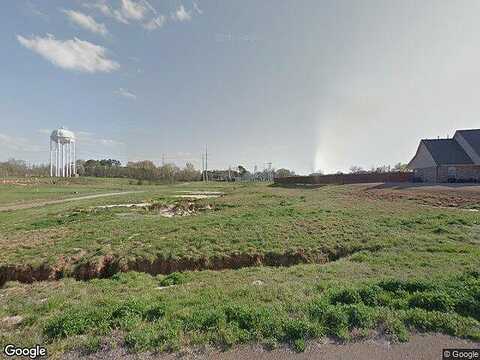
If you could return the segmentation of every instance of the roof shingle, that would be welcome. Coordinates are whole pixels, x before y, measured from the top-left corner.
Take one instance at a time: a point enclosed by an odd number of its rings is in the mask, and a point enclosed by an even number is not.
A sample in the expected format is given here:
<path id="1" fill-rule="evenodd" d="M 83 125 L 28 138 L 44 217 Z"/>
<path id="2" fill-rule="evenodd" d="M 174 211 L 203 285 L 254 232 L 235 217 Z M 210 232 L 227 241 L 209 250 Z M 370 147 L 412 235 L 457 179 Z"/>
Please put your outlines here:
<path id="1" fill-rule="evenodd" d="M 425 139 L 421 141 L 425 144 L 425 145 L 438 166 L 439 165 L 469 164 L 473 164 L 472 160 L 456 140 L 452 139 Z"/>
<path id="2" fill-rule="evenodd" d="M 476 153 L 479 157 L 480 155 L 480 129 L 472 129 L 470 130 L 459 130 L 457 131 L 465 140 L 472 148 Z"/>

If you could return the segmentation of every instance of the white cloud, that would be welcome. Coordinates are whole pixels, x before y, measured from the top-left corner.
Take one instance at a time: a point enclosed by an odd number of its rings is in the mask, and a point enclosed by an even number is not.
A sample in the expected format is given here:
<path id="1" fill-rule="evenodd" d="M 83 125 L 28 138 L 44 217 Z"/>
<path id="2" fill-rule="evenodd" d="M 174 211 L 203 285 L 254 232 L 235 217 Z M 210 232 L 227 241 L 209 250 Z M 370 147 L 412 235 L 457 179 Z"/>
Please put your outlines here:
<path id="1" fill-rule="evenodd" d="M 203 10 L 200 9 L 196 2 L 193 2 L 193 7 L 196 12 L 201 15 L 202 13 L 203 15 Z"/>
<path id="2" fill-rule="evenodd" d="M 69 18 L 72 22 L 92 32 L 100 34 L 104 36 L 108 34 L 107 28 L 106 28 L 105 24 L 96 22 L 91 16 L 82 13 L 77 11 L 69 10 L 62 10 Z"/>
<path id="3" fill-rule="evenodd" d="M 132 0 L 121 0 L 121 11 L 125 18 L 135 20 L 141 20 L 144 18 L 145 14 L 148 10 L 146 6 L 140 3 L 136 2 Z"/>
<path id="4" fill-rule="evenodd" d="M 164 15 L 160 15 L 160 16 L 154 18 L 147 22 L 148 23 L 143 24 L 143 27 L 148 30 L 154 30 L 158 28 L 160 28 L 164 25 L 166 21 L 166 17 Z"/>
<path id="5" fill-rule="evenodd" d="M 134 0 L 121 0 L 120 7 L 116 9 L 111 7 L 105 0 L 99 0 L 93 4 L 85 4 L 83 5 L 89 8 L 94 8 L 100 11 L 104 15 L 114 19 L 121 23 L 128 24 L 131 20 L 135 21 L 139 21 L 143 20 L 149 11 L 156 15 L 156 10 L 146 1 L 138 2 Z"/>
<path id="6" fill-rule="evenodd" d="M 142 1 L 148 9 L 152 11 L 153 14 L 157 15 L 157 11 L 156 10 L 147 0 L 142 0 Z"/>
<path id="7" fill-rule="evenodd" d="M 124 16 L 121 11 L 121 10 L 116 9 L 112 9 L 104 0 L 101 0 L 96 3 L 92 4 L 84 4 L 85 7 L 97 9 L 98 10 L 105 16 L 115 19 L 115 20 L 124 24 L 128 24 L 129 22 Z"/>
<path id="8" fill-rule="evenodd" d="M 45 37 L 35 36 L 31 38 L 26 38 L 20 35 L 17 35 L 18 42 L 27 48 L 37 53 L 55 65 L 65 69 L 91 73 L 100 72 L 110 72 L 118 69 L 121 66 L 116 62 L 106 57 L 106 50 L 104 47 L 76 38 L 64 41 L 58 40 L 50 33 Z"/>
<path id="9" fill-rule="evenodd" d="M 78 144 L 89 145 L 93 145 L 114 146 L 123 145 L 123 143 L 119 141 L 113 139 L 103 138 L 97 135 L 90 132 L 82 131 L 75 132 Z"/>
<path id="10" fill-rule="evenodd" d="M 117 8 L 112 7 L 106 0 L 98 0 L 94 3 L 86 3 L 84 6 L 91 9 L 96 9 L 102 13 L 103 15 L 114 19 L 124 24 L 129 24 L 133 22 L 141 23 L 144 28 L 151 31 L 163 27 L 167 21 L 167 17 L 158 13 L 156 9 L 146 0 L 120 0 L 119 7 Z M 179 19 L 183 20 L 191 15 L 183 9 L 182 13 L 180 8 Z M 172 18 L 177 18 L 177 15 L 172 13 Z"/>
<path id="11" fill-rule="evenodd" d="M 183 5 L 180 5 L 180 6 L 171 16 L 173 20 L 179 21 L 184 22 L 182 21 L 187 21 L 191 20 L 192 16 L 191 16 L 190 12 L 186 11 Z"/>
<path id="12" fill-rule="evenodd" d="M 136 100 L 137 96 L 133 93 L 123 88 L 120 88 L 114 92 L 117 95 L 127 98 L 131 99 Z"/>
<path id="13" fill-rule="evenodd" d="M 5 134 L 0 133 L 0 148 L 4 151 L 15 151 L 36 152 L 41 151 L 43 148 L 37 145 L 33 144 L 25 138 L 20 137 L 16 137 Z"/>
<path id="14" fill-rule="evenodd" d="M 103 145 L 106 146 L 114 146 L 123 145 L 123 143 L 112 139 L 99 139 L 98 142 Z"/>

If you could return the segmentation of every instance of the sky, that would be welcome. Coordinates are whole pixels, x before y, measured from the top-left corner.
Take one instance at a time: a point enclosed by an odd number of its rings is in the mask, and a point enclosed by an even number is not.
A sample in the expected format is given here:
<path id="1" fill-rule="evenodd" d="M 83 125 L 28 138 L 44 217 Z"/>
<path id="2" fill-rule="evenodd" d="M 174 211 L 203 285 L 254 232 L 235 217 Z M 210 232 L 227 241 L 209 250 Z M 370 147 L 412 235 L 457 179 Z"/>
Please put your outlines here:
<path id="1" fill-rule="evenodd" d="M 53 129 L 63 126 L 75 132 L 77 139 L 77 158 L 115 158 L 123 162 L 149 159 L 160 165 L 163 159 L 181 166 L 188 161 L 200 168 L 202 152 L 208 144 L 209 168 L 245 167 L 262 169 L 270 162 L 274 168 L 290 168 L 298 173 L 347 171 L 353 164 L 365 168 L 408 161 L 413 157 L 420 139 L 453 136 L 455 129 L 480 128 L 480 1 L 342 0 L 184 0 L 48 0 L 17 0 L 2 2 L 0 15 L 0 162 L 9 158 L 24 159 L 31 163 L 47 163 L 49 135 Z"/>

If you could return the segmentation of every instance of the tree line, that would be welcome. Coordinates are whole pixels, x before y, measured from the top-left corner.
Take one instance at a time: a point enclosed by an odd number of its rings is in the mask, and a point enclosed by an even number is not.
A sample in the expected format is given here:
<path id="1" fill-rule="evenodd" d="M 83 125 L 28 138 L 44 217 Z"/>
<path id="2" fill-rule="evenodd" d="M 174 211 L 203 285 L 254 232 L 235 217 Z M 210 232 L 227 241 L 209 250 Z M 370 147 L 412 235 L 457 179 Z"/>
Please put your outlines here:
<path id="1" fill-rule="evenodd" d="M 157 167 L 153 162 L 148 160 L 133 162 L 128 162 L 124 167 L 119 160 L 113 159 L 100 159 L 102 160 L 89 159 L 89 160 L 76 160 L 76 173 L 80 176 L 121 178 L 130 178 L 140 180 L 164 182 L 189 181 L 197 181 L 202 180 L 202 172 L 196 169 L 192 163 L 187 162 L 184 167 L 180 167 L 172 163 L 167 163 Z M 225 181 L 238 178 L 246 180 L 259 181 L 271 181 L 275 177 L 283 177 L 296 175 L 293 171 L 284 168 L 249 172 L 244 166 L 240 165 L 234 170 L 208 170 L 208 179 Z M 47 164 L 39 164 L 41 165 L 29 164 L 23 160 L 9 159 L 8 161 L 0 162 L 0 177 L 45 177 L 50 175 L 50 166 Z"/>
<path id="2" fill-rule="evenodd" d="M 373 166 L 368 169 L 362 168 L 364 167 L 354 165 L 350 167 L 349 171 L 346 173 L 353 174 L 365 174 L 378 173 L 401 172 L 409 172 L 408 164 L 402 163 L 400 162 L 392 166 L 391 165 Z M 319 170 L 309 175 L 314 176 L 325 175 L 321 170 Z M 335 174 L 345 174 L 344 172 L 340 171 Z"/>
<path id="3" fill-rule="evenodd" d="M 4 162 L 0 162 L 0 176 L 5 178 L 8 177 L 20 177 L 31 176 L 40 177 L 49 175 L 49 165 L 41 164 L 42 165 L 29 164 L 23 160 L 17 160 L 12 158 Z"/>
<path id="4" fill-rule="evenodd" d="M 192 163 L 187 162 L 183 168 L 171 163 L 164 164 L 160 166 L 156 166 L 153 162 L 148 160 L 133 162 L 128 162 L 125 167 L 121 165 L 120 161 L 113 159 L 109 159 L 95 160 L 92 159 L 88 160 L 77 160 L 76 164 L 78 176 L 109 177 L 130 178 L 141 180 L 168 182 L 183 181 L 194 181 L 201 180 L 201 172 L 195 168 Z"/>

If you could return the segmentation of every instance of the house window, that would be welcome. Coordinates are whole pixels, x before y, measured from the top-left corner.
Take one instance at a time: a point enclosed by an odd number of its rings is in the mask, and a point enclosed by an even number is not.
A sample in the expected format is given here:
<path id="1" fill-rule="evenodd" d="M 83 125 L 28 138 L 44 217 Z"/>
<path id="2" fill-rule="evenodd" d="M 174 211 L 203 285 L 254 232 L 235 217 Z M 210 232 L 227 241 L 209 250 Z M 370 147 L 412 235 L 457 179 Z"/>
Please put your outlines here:
<path id="1" fill-rule="evenodd" d="M 456 167 L 448 167 L 448 178 L 451 179 L 456 179 L 457 172 L 456 171 Z"/>

